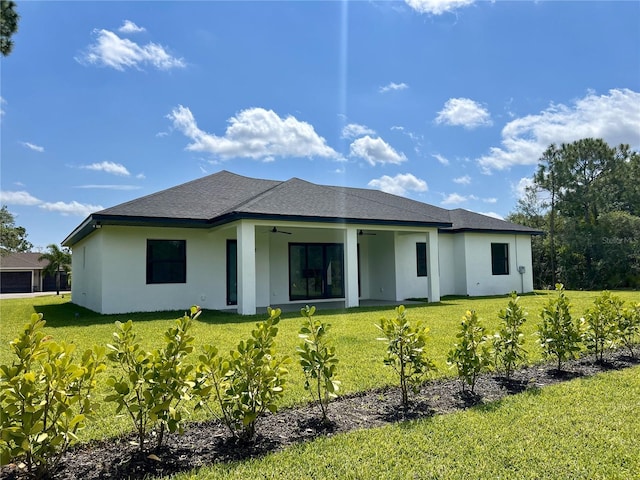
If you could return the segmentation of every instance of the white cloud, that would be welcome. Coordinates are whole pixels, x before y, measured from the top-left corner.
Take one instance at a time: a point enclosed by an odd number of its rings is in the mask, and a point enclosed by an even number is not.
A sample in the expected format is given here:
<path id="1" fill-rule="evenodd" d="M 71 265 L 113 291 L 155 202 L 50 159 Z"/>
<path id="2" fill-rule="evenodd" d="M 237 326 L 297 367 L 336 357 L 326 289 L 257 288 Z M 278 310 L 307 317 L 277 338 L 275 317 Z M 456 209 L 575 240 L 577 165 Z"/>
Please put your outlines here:
<path id="1" fill-rule="evenodd" d="M 128 39 L 120 38 L 116 33 L 103 29 L 93 31 L 96 37 L 96 42 L 88 46 L 86 51 L 75 59 L 82 64 L 92 64 L 110 67 L 123 72 L 127 68 L 140 68 L 146 64 L 160 70 L 169 70 L 173 68 L 184 68 L 186 64 L 183 59 L 175 57 L 168 53 L 163 46 L 155 43 L 149 43 L 142 46 Z"/>
<path id="2" fill-rule="evenodd" d="M 527 188 L 532 187 L 534 184 L 532 177 L 522 177 L 517 184 L 511 184 L 511 190 L 514 196 L 518 199 L 524 198 Z"/>
<path id="3" fill-rule="evenodd" d="M 21 142 L 22 145 L 31 150 L 34 151 L 41 153 L 43 153 L 45 151 L 44 147 L 28 142 Z"/>
<path id="4" fill-rule="evenodd" d="M 24 205 L 29 206 L 38 205 L 43 202 L 25 191 L 0 191 L 0 204 L 15 205 Z"/>
<path id="5" fill-rule="evenodd" d="M 440 154 L 432 154 L 432 157 L 436 158 L 437 161 L 443 165 L 446 166 L 450 163 L 448 159 Z"/>
<path id="6" fill-rule="evenodd" d="M 375 131 L 364 125 L 356 124 L 351 123 L 345 126 L 342 131 L 342 138 L 352 139 L 366 135 L 375 135 L 376 133 Z"/>
<path id="7" fill-rule="evenodd" d="M 445 196 L 444 200 L 440 203 L 443 205 L 454 205 L 464 203 L 470 200 L 478 200 L 478 196 L 472 195 L 465 196 L 457 193 L 452 193 Z"/>
<path id="8" fill-rule="evenodd" d="M 471 177 L 468 175 L 463 175 L 465 176 L 458 177 L 453 179 L 453 182 L 458 184 L 465 185 L 469 185 L 471 182 Z"/>
<path id="9" fill-rule="evenodd" d="M 102 161 L 104 162 L 89 164 L 91 165 L 84 165 L 79 168 L 96 171 L 102 171 L 111 174 L 121 176 L 130 176 L 130 173 L 126 167 L 121 164 L 107 161 Z"/>
<path id="10" fill-rule="evenodd" d="M 636 148 L 640 146 L 640 93 L 627 89 L 612 89 L 605 95 L 600 95 L 590 92 L 571 106 L 553 104 L 538 114 L 517 118 L 506 124 L 502 131 L 502 147 L 492 147 L 488 154 L 479 158 L 478 163 L 485 172 L 507 169 L 515 165 L 536 165 L 544 151 L 550 144 L 570 143 L 579 139 L 591 137 L 603 139 L 612 146 L 624 143 Z"/>
<path id="11" fill-rule="evenodd" d="M 482 126 L 489 126 L 493 124 L 488 110 L 479 103 L 467 98 L 451 98 L 445 103 L 444 108 L 440 111 L 435 119 L 436 123 L 454 126 L 462 126 L 468 129 L 472 129 Z"/>
<path id="12" fill-rule="evenodd" d="M 501 215 L 495 212 L 491 211 L 487 212 L 475 212 L 486 216 L 487 216 L 495 218 L 500 220 L 504 220 L 504 217 Z"/>
<path id="13" fill-rule="evenodd" d="M 379 137 L 373 138 L 367 135 L 354 141 L 350 147 L 350 156 L 357 157 L 363 159 L 368 163 L 373 166 L 377 164 L 399 164 L 407 160 L 406 156 L 401 152 L 399 153 L 383 140 Z"/>
<path id="14" fill-rule="evenodd" d="M 105 209 L 103 206 L 97 205 L 84 204 L 74 201 L 68 203 L 60 201 L 56 202 L 48 202 L 42 203 L 39 207 L 48 211 L 61 213 L 63 216 L 72 215 L 85 217 L 97 211 Z"/>
<path id="15" fill-rule="evenodd" d="M 5 112 L 3 108 L 3 106 L 7 103 L 5 99 L 4 98 L 0 96 L 0 116 L 4 116 Z"/>
<path id="16" fill-rule="evenodd" d="M 123 33 L 141 33 L 146 31 L 146 29 L 137 25 L 133 22 L 129 20 L 124 20 L 123 25 L 117 30 Z"/>
<path id="17" fill-rule="evenodd" d="M 489 197 L 491 198 L 483 198 L 482 200 L 483 202 L 493 204 L 497 203 L 497 198 L 493 197 Z"/>
<path id="18" fill-rule="evenodd" d="M 401 196 L 405 196 L 408 191 L 412 191 L 423 192 L 428 190 L 427 184 L 424 180 L 416 178 L 414 175 L 408 173 L 406 174 L 399 174 L 394 177 L 392 177 L 385 175 L 377 179 L 372 180 L 367 184 L 371 187 L 376 188 L 385 192 Z"/>
<path id="19" fill-rule="evenodd" d="M 415 10 L 420 13 L 426 13 L 434 15 L 440 15 L 472 4 L 476 0 L 405 0 L 405 3 Z"/>
<path id="20" fill-rule="evenodd" d="M 140 186 L 130 185 L 119 185 L 97 184 L 89 184 L 87 185 L 81 185 L 74 187 L 81 189 L 98 189 L 117 190 L 124 191 L 137 190 L 141 188 Z"/>
<path id="21" fill-rule="evenodd" d="M 385 86 L 379 87 L 379 92 L 382 93 L 386 93 L 390 91 L 395 91 L 408 89 L 409 87 L 410 86 L 405 83 L 397 83 L 391 82 Z"/>
<path id="22" fill-rule="evenodd" d="M 180 131 L 192 141 L 186 148 L 191 151 L 210 153 L 226 159 L 236 157 L 248 158 L 271 161 L 276 157 L 317 157 L 342 159 L 341 155 L 326 144 L 325 139 L 316 133 L 313 126 L 292 116 L 281 118 L 275 112 L 261 108 L 252 108 L 244 110 L 228 120 L 229 125 L 222 137 L 207 133 L 198 128 L 195 118 L 189 108 L 179 105 L 167 116 L 173 123 L 174 128 Z"/>

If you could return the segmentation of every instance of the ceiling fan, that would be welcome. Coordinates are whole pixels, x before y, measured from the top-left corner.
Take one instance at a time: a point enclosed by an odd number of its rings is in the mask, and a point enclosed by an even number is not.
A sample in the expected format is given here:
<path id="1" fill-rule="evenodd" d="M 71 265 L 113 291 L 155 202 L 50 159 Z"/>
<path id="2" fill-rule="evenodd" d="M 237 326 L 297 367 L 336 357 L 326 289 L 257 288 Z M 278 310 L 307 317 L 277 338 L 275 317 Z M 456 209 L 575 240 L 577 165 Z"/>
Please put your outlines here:
<path id="1" fill-rule="evenodd" d="M 272 233 L 277 233 L 290 235 L 293 233 L 291 232 L 290 232 L 279 230 L 275 226 L 269 231 Z"/>
<path id="2" fill-rule="evenodd" d="M 370 232 L 364 232 L 363 230 L 359 230 L 358 233 L 358 235 L 363 236 L 365 235 L 374 236 L 376 235 L 376 233 Z"/>

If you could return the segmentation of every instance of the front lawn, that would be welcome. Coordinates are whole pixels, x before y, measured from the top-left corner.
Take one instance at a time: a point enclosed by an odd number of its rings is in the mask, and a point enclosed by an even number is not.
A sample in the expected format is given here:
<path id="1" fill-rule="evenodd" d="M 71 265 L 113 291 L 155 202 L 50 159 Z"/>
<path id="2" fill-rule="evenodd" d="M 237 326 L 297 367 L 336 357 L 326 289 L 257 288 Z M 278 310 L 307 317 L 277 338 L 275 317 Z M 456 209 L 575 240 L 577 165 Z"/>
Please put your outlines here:
<path id="1" fill-rule="evenodd" d="M 42 312 L 47 323 L 46 331 L 56 339 L 77 343 L 78 351 L 95 344 L 103 345 L 111 342 L 115 321 L 132 319 L 139 338 L 148 349 L 161 346 L 161 335 L 176 317 L 181 316 L 183 312 L 168 312 L 105 316 L 74 306 L 68 299 L 50 296 L 1 301 L 0 363 L 11 362 L 8 344 L 16 335 L 33 311 Z M 375 339 L 380 335 L 374 324 L 383 316 L 391 317 L 395 314 L 392 308 L 324 312 L 319 303 L 316 315 L 334 326 L 331 331 L 339 360 L 338 379 L 342 382 L 341 393 L 351 393 L 397 383 L 397 379 L 389 368 L 382 364 L 386 344 Z M 446 366 L 446 354 L 453 344 L 460 319 L 466 310 L 477 310 L 489 332 L 493 333 L 498 327 L 498 311 L 506 306 L 508 300 L 505 296 L 475 299 L 446 299 L 437 305 L 420 305 L 407 307 L 407 315 L 412 322 L 423 321 L 430 327 L 429 352 L 438 369 L 436 376 L 450 376 L 455 373 Z M 222 352 L 234 347 L 240 339 L 247 337 L 256 322 L 263 319 L 264 315 L 249 318 L 206 310 L 193 325 L 196 353 L 203 344 L 215 344 Z M 282 406 L 290 406 L 308 402 L 310 398 L 304 388 L 303 374 L 295 361 L 295 347 L 299 343 L 298 332 L 302 319 L 298 313 L 283 314 L 277 341 L 279 351 L 294 358 L 290 368 L 288 383 Z M 114 406 L 104 402 L 95 422 L 82 431 L 80 436 L 82 440 L 104 438 L 131 431 L 127 418 L 113 416 Z M 521 302 L 530 314 L 524 328 L 529 360 L 535 362 L 541 360 L 541 352 L 535 341 L 535 331 L 541 307 L 554 292 L 540 292 L 535 295 L 523 296 Z M 581 316 L 599 292 L 566 292 L 574 305 L 573 314 Z M 637 299 L 637 292 L 616 292 L 627 302 Z M 102 380 L 98 395 L 106 394 L 108 388 Z"/>

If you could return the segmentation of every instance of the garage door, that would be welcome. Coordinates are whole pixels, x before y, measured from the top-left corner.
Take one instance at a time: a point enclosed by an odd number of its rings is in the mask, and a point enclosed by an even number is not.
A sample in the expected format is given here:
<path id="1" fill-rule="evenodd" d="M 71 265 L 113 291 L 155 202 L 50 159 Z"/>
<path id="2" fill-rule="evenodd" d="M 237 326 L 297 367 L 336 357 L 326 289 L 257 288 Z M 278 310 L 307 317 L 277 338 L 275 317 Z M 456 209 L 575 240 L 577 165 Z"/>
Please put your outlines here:
<path id="1" fill-rule="evenodd" d="M 25 293 L 33 291 L 31 283 L 32 277 L 32 272 L 2 272 L 0 275 L 0 293 Z"/>

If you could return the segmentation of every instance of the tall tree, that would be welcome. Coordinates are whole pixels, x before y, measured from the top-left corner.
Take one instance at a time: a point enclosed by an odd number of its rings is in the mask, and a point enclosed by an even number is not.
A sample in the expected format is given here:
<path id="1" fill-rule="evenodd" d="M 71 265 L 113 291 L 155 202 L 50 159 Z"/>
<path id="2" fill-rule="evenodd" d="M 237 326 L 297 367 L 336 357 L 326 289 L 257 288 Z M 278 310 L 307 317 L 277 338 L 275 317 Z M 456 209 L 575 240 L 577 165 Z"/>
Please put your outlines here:
<path id="1" fill-rule="evenodd" d="M 17 252 L 26 252 L 31 250 L 33 246 L 30 242 L 26 240 L 27 234 L 25 228 L 20 226 L 16 226 L 14 216 L 8 209 L 6 205 L 3 205 L 0 209 L 0 254 L 3 256 L 10 253 Z"/>
<path id="2" fill-rule="evenodd" d="M 47 260 L 49 263 L 42 271 L 47 275 L 55 275 L 56 281 L 56 294 L 60 295 L 60 282 L 61 272 L 69 273 L 71 269 L 71 255 L 67 248 L 61 249 L 55 244 L 51 244 L 47 246 L 48 251 L 39 257 L 39 261 Z"/>
<path id="3" fill-rule="evenodd" d="M 12 38 L 12 36 L 18 31 L 18 26 L 19 16 L 16 11 L 16 5 L 14 1 L 2 0 L 0 2 L 0 52 L 3 56 L 7 56 L 11 53 L 14 44 Z"/>

